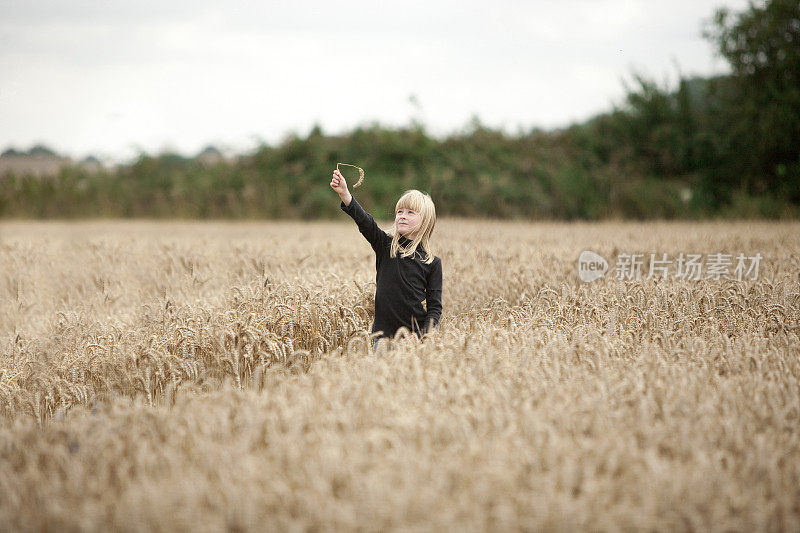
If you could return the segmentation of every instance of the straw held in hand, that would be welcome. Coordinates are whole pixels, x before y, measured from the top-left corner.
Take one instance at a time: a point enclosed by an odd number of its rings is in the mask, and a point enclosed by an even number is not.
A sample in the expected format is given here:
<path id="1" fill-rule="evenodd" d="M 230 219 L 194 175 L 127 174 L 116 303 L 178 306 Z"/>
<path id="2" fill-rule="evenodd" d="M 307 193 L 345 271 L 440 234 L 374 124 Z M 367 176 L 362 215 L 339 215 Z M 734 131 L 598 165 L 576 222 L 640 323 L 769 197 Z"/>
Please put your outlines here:
<path id="1" fill-rule="evenodd" d="M 357 182 L 351 186 L 354 188 L 356 188 L 360 186 L 364 179 L 364 172 L 362 168 L 351 164 L 341 163 L 337 163 L 337 169 L 341 174 L 340 166 L 345 166 L 352 167 L 358 170 L 359 174 L 359 178 Z"/>

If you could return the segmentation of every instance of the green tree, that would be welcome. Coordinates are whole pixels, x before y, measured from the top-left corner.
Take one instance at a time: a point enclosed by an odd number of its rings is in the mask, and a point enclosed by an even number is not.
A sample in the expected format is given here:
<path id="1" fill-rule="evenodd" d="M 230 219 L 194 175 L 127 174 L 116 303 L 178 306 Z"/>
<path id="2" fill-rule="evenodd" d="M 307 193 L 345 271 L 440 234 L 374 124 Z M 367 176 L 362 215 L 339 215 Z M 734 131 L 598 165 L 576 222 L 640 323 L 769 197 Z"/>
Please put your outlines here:
<path id="1" fill-rule="evenodd" d="M 765 2 L 751 3 L 746 11 L 734 15 L 726 8 L 718 9 L 704 35 L 715 43 L 721 56 L 727 59 L 732 69 L 731 87 L 720 88 L 717 93 L 727 100 L 723 106 L 723 123 L 727 123 L 731 154 L 737 154 L 738 165 L 731 170 L 741 172 L 746 192 L 759 193 L 771 191 L 789 198 L 795 202 L 800 201 L 800 2 L 796 0 L 770 0 Z"/>

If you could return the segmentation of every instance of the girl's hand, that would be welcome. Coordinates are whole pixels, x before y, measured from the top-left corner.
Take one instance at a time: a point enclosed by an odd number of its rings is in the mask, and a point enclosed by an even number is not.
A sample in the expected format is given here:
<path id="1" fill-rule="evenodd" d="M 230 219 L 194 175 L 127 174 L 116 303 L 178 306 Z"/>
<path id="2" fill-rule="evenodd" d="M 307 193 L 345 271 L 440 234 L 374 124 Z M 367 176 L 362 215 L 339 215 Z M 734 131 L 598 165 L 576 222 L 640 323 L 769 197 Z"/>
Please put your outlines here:
<path id="1" fill-rule="evenodd" d="M 344 200 L 350 193 L 347 189 L 347 183 L 338 168 L 333 171 L 333 176 L 331 179 L 331 188 Z"/>
<path id="2" fill-rule="evenodd" d="M 345 205 L 349 205 L 352 197 L 348 190 L 345 178 L 341 174 L 338 169 L 334 170 L 332 178 L 330 185 L 332 188 L 340 197 L 345 204 Z"/>

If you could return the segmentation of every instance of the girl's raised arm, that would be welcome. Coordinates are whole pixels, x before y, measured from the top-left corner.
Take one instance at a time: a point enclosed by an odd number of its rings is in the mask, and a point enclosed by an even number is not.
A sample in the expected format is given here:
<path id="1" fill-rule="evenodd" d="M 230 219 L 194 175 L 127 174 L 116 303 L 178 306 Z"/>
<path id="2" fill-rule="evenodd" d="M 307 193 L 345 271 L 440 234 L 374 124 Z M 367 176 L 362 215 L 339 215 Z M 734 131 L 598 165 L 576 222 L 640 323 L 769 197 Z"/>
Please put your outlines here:
<path id="1" fill-rule="evenodd" d="M 331 186 L 339 195 L 342 202 L 341 206 L 342 210 L 353 218 L 357 224 L 360 231 L 371 245 L 373 249 L 376 253 L 384 247 L 386 242 L 391 239 L 375 222 L 372 216 L 364 210 L 352 196 L 348 190 L 345 179 L 338 170 L 334 171 L 331 182 Z"/>

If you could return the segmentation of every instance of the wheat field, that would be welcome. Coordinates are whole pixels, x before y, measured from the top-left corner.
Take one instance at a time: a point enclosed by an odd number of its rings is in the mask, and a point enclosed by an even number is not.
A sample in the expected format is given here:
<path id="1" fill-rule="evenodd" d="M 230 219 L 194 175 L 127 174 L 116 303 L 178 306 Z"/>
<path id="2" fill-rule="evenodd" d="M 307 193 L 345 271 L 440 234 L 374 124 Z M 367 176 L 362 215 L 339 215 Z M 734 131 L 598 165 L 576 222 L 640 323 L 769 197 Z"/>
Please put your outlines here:
<path id="1" fill-rule="evenodd" d="M 318 223 L 5 222 L 0 230 L 0 530 L 104 531 L 401 530 L 579 530 L 798 531 L 800 518 L 800 224 L 759 222 L 647 223 L 538 223 L 442 220 L 433 237 L 444 266 L 444 313 L 440 330 L 419 343 L 399 339 L 373 353 L 369 335 L 375 274 L 373 252 L 350 221 Z M 622 253 L 761 253 L 757 279 L 606 279 L 584 284 L 577 276 L 577 257 L 585 249 L 611 259 Z"/>

